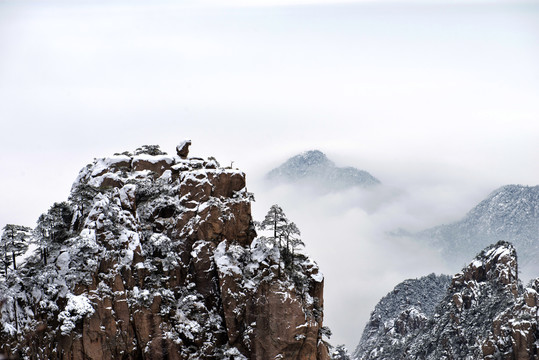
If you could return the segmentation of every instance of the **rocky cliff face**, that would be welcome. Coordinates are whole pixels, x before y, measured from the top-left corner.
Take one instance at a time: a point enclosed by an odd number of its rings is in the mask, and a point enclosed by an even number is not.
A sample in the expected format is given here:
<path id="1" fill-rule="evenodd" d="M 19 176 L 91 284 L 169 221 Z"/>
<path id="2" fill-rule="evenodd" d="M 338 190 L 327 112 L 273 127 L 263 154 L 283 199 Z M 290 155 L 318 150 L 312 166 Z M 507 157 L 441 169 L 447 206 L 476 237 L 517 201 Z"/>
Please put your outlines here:
<path id="1" fill-rule="evenodd" d="M 529 288 L 524 289 L 518 284 L 516 251 L 510 243 L 500 242 L 482 251 L 467 267 L 453 277 L 444 296 L 438 304 L 433 314 L 428 317 L 402 316 L 392 319 L 393 323 L 402 322 L 398 329 L 412 329 L 412 331 L 395 331 L 390 334 L 378 333 L 378 339 L 369 338 L 369 343 L 362 340 L 355 355 L 359 359 L 539 359 L 538 343 L 539 337 L 538 323 L 537 280 L 530 284 Z"/>
<path id="2" fill-rule="evenodd" d="M 135 155 L 129 153 L 96 160 L 82 170 L 74 184 L 68 205 L 72 211 L 68 221 L 63 217 L 67 235 L 61 239 L 52 237 L 55 227 L 44 224 L 35 236 L 47 249 L 31 256 L 20 269 L 9 274 L 0 287 L 2 326 L 0 330 L 0 351 L 26 359 L 289 359 L 328 359 L 328 349 L 322 338 L 323 278 L 315 263 L 302 257 L 292 272 L 279 272 L 277 249 L 256 238 L 250 208 L 251 194 L 246 191 L 245 174 L 237 170 L 219 167 L 216 161 L 187 157 L 184 145 L 181 156 L 169 156 L 159 151 L 143 151 Z"/>

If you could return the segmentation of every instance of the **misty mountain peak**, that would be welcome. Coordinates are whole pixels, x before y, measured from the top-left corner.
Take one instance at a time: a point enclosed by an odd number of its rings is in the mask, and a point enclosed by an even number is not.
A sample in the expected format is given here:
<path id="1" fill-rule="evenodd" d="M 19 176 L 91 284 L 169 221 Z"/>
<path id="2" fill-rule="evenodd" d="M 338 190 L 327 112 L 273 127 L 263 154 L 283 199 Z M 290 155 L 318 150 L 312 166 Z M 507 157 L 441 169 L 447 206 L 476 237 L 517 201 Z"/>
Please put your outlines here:
<path id="1" fill-rule="evenodd" d="M 269 178 L 285 178 L 289 180 L 296 180 L 307 177 L 316 175 L 324 172 L 331 168 L 335 167 L 335 164 L 327 158 L 325 154 L 318 150 L 310 150 L 289 158 L 287 161 L 277 168 L 273 169 L 268 175 Z"/>
<path id="2" fill-rule="evenodd" d="M 327 163 L 333 165 L 334 165 L 327 157 L 324 153 L 318 150 L 309 150 L 297 155 L 290 159 L 291 160 L 295 160 L 302 161 L 309 164 L 323 163 Z"/>
<path id="3" fill-rule="evenodd" d="M 366 171 L 351 167 L 338 167 L 322 152 L 318 150 L 310 150 L 294 156 L 290 158 L 281 165 L 270 171 L 267 175 L 268 179 L 288 183 L 302 182 L 313 185 L 319 186 L 330 191 L 341 190 L 356 186 L 363 187 L 367 187 L 379 184 L 381 182 Z"/>

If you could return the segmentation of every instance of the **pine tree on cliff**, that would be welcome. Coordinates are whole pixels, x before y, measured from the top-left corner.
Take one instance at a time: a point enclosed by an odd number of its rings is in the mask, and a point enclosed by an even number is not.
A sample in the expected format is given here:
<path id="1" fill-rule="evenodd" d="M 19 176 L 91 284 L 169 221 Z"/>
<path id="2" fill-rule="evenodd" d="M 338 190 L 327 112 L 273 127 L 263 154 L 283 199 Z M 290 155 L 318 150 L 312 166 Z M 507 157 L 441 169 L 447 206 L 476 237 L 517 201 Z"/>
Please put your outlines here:
<path id="1" fill-rule="evenodd" d="M 269 210 L 264 219 L 260 224 L 260 228 L 263 230 L 270 230 L 273 232 L 273 236 L 266 237 L 267 239 L 272 246 L 277 245 L 279 253 L 278 275 L 280 278 L 281 271 L 281 267 L 280 260 L 282 247 L 281 240 L 283 230 L 283 226 L 285 225 L 287 220 L 284 212 L 281 207 L 275 204 L 271 206 L 270 210 Z"/>
<path id="2" fill-rule="evenodd" d="M 283 236 L 286 246 L 283 250 L 283 259 L 287 267 L 291 267 L 295 258 L 295 250 L 304 245 L 303 241 L 299 237 L 301 234 L 299 229 L 293 221 L 283 227 Z"/>
<path id="3" fill-rule="evenodd" d="M 58 243 L 61 243 L 69 237 L 69 233 L 72 220 L 73 216 L 73 211 L 70 205 L 66 202 L 62 202 L 58 203 L 54 203 L 47 213 L 49 217 L 49 223 L 51 231 L 51 241 Z"/>
<path id="4" fill-rule="evenodd" d="M 69 233 L 73 216 L 73 211 L 67 202 L 62 202 L 60 203 L 54 203 L 47 213 L 43 214 L 39 217 L 35 231 L 36 238 L 41 250 L 41 256 L 44 264 L 47 264 L 47 259 L 49 251 L 49 248 L 52 244 L 61 243 L 69 237 Z"/>
<path id="5" fill-rule="evenodd" d="M 50 241 L 51 228 L 50 223 L 50 217 L 47 213 L 39 215 L 41 216 L 38 219 L 36 228 L 34 230 L 36 241 L 40 249 L 41 258 L 45 266 L 47 264 L 48 248 Z"/>
<path id="6" fill-rule="evenodd" d="M 9 251 L 7 246 L 7 242 L 2 241 L 2 243 L 0 249 L 0 261 L 3 265 L 0 271 L 2 271 L 2 276 L 7 277 L 8 270 L 10 265 L 11 265 L 11 258 L 9 255 Z"/>
<path id="7" fill-rule="evenodd" d="M 81 230 L 82 224 L 81 220 L 87 216 L 90 210 L 93 200 L 95 196 L 99 193 L 99 189 L 93 186 L 86 184 L 82 183 L 78 183 L 72 190 L 69 200 L 71 202 L 74 211 L 72 225 L 73 230 Z"/>
<path id="8" fill-rule="evenodd" d="M 17 270 L 16 257 L 24 253 L 27 249 L 29 236 L 31 229 L 27 227 L 13 224 L 8 224 L 3 228 L 3 232 L 1 238 L 1 247 L 0 247 L 2 262 L 4 266 L 5 276 L 7 275 L 9 265 L 13 264 L 13 269 Z"/>
<path id="9" fill-rule="evenodd" d="M 0 255 L 0 260 L 3 266 L 1 270 L 2 270 L 2 274 L 6 277 L 7 277 L 9 267 L 12 263 L 12 259 L 9 253 L 10 253 L 8 245 L 8 241 L 6 233 L 5 229 L 3 234 L 1 238 Z"/>
<path id="10" fill-rule="evenodd" d="M 278 247 L 280 260 L 278 266 L 278 275 L 281 276 L 281 260 L 287 268 L 293 263 L 295 249 L 305 244 L 299 238 L 300 232 L 295 223 L 289 221 L 281 207 L 275 204 L 270 209 L 263 220 L 260 224 L 260 228 L 263 230 L 271 230 L 274 236 L 267 237 L 271 244 Z"/>
<path id="11" fill-rule="evenodd" d="M 150 155 L 154 156 L 161 155 L 166 155 L 166 152 L 161 151 L 160 146 L 158 145 L 143 145 L 135 150 L 135 155 L 147 154 Z"/>

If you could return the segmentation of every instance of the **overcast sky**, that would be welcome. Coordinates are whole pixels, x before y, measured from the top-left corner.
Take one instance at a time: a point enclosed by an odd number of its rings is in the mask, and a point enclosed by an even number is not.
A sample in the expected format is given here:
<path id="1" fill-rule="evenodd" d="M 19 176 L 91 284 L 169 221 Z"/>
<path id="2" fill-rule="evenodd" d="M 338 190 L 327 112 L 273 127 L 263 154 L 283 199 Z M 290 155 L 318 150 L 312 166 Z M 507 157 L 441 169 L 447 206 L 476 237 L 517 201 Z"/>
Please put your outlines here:
<path id="1" fill-rule="evenodd" d="M 278 201 L 301 228 L 308 251 L 319 263 L 326 276 L 326 321 L 334 331 L 333 344 L 344 343 L 353 348 L 376 301 L 405 278 L 444 270 L 431 253 L 403 240 L 397 243 L 382 235 L 389 229 L 399 227 L 415 230 L 458 219 L 496 187 L 510 183 L 539 185 L 539 3 L 535 1 L 355 1 L 263 0 L 205 1 L 151 1 L 151 5 L 135 1 L 16 1 L 0 1 L 0 227 L 10 222 L 33 226 L 38 216 L 54 202 L 65 200 L 79 169 L 93 159 L 147 144 L 160 144 L 163 150 L 173 153 L 175 144 L 185 138 L 193 139 L 192 156 L 214 156 L 223 164 L 231 163 L 247 172 L 250 190 L 255 192 L 254 216 L 261 217 L 270 205 Z M 261 175 L 297 152 L 319 148 L 340 165 L 350 165 L 367 170 L 387 185 L 386 193 L 370 195 L 358 192 L 320 196 L 284 188 L 268 188 Z"/>

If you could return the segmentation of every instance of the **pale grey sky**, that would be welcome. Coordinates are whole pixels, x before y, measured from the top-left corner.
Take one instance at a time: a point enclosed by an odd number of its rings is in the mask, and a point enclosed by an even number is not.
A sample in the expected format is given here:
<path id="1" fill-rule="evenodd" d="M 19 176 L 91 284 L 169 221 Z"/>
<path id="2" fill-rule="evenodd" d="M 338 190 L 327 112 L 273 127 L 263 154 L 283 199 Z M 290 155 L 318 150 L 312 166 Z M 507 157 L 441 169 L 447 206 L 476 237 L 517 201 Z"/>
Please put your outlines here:
<path id="1" fill-rule="evenodd" d="M 154 1 L 150 3 L 121 1 L 0 1 L 0 227 L 10 222 L 31 225 L 55 201 L 65 200 L 79 169 L 95 158 L 147 144 L 159 144 L 170 153 L 181 138 L 193 139 L 192 155 L 215 156 L 223 163 L 233 162 L 248 174 L 249 186 L 258 200 L 253 206 L 255 216 L 262 216 L 268 205 L 281 201 L 302 230 L 307 247 L 326 275 L 326 318 L 334 333 L 333 342 L 354 347 L 374 303 L 402 279 L 440 270 L 431 256 L 407 243 L 391 244 L 381 234 L 392 227 L 419 229 L 459 218 L 492 190 L 507 183 L 539 185 L 539 3 L 535 1 L 349 1 L 268 0 L 260 1 Z M 289 196 L 290 189 L 269 189 L 260 178 L 263 173 L 290 156 L 308 149 L 321 149 L 341 165 L 352 165 L 369 171 L 392 189 L 380 210 L 370 215 L 355 205 L 355 201 L 375 201 L 355 193 L 313 199 L 310 195 Z M 419 258 L 394 257 L 406 250 Z"/>

